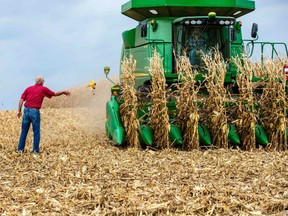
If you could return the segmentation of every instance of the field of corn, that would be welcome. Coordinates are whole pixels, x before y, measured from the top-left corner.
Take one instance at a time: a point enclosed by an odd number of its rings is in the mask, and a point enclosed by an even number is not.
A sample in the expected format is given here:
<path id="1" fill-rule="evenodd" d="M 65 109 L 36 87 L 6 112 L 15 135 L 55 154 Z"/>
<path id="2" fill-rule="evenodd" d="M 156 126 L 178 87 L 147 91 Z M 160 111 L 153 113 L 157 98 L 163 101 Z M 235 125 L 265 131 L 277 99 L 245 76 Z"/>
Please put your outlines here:
<path id="1" fill-rule="evenodd" d="M 162 122 L 156 121 L 159 109 L 164 116 L 166 111 L 162 106 L 166 99 L 164 87 L 157 91 L 157 83 L 163 87 L 162 77 L 153 73 L 153 68 L 162 71 L 157 56 L 151 61 L 151 73 L 156 81 L 153 94 L 155 106 L 151 111 L 156 125 L 164 124 L 165 127 L 160 127 L 156 136 L 157 147 L 162 150 L 141 149 L 132 128 L 129 142 L 132 147 L 124 148 L 114 147 L 104 134 L 105 116 L 105 102 L 109 100 L 111 84 L 105 80 L 97 82 L 95 94 L 85 85 L 71 89 L 72 95 L 68 97 L 63 96 L 45 100 L 41 114 L 41 151 L 39 155 L 31 154 L 32 146 L 32 133 L 30 133 L 26 143 L 26 151 L 23 155 L 16 152 L 22 121 L 16 117 L 16 109 L 18 101 L 15 101 L 15 110 L 0 111 L 0 192 L 0 215 L 288 215 L 288 154 L 286 140 L 286 120 L 283 110 L 286 106 L 286 99 L 284 94 L 285 82 L 279 83 L 279 79 L 283 79 L 277 62 L 266 61 L 265 71 L 257 64 L 253 65 L 260 74 L 271 70 L 269 81 L 259 101 L 262 110 L 261 115 L 240 102 L 236 111 L 223 107 L 223 103 L 229 96 L 223 87 L 223 74 L 216 72 L 225 70 L 216 59 L 204 59 L 211 68 L 207 88 L 211 97 L 206 98 L 208 106 L 199 110 L 193 101 L 197 100 L 197 88 L 193 82 L 193 73 L 185 58 L 180 58 L 177 66 L 182 73 L 186 73 L 183 83 L 178 89 L 179 99 L 178 118 L 183 119 L 181 127 L 185 132 L 185 145 L 183 149 L 171 148 L 167 137 L 167 118 L 162 118 Z M 256 96 L 251 94 L 252 85 L 249 79 L 252 68 L 244 64 L 239 77 L 239 95 L 235 100 L 252 103 Z M 204 118 L 213 127 L 209 128 L 213 136 L 213 147 L 204 150 L 199 148 L 198 137 L 195 133 L 195 123 Z M 267 125 L 271 142 L 267 148 L 256 148 L 252 127 L 255 121 L 259 121 L 260 117 Z M 241 130 L 241 137 L 245 138 L 242 148 L 230 148 L 227 142 L 227 130 L 225 126 L 228 121 L 234 121 Z M 130 89 L 130 94 L 125 95 L 131 102 L 137 103 L 134 91 Z M 128 69 L 126 78 L 127 92 L 133 81 Z M 133 70 L 134 60 L 128 59 L 122 64 L 129 64 Z M 124 116 L 133 122 L 133 106 L 130 115 Z M 233 117 L 229 113 L 236 113 Z"/>

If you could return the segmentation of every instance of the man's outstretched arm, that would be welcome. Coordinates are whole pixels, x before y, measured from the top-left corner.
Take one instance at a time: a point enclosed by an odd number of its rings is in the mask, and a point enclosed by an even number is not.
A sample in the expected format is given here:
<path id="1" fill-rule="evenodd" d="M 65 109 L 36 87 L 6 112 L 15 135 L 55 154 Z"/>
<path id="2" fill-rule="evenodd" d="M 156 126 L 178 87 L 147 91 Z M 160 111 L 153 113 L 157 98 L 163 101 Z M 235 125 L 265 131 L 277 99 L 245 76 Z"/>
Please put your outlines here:
<path id="1" fill-rule="evenodd" d="M 64 91 L 55 92 L 55 95 L 53 96 L 59 96 L 65 94 L 63 95 L 70 96 L 71 92 L 70 94 L 70 91 L 66 90 L 62 90 Z"/>

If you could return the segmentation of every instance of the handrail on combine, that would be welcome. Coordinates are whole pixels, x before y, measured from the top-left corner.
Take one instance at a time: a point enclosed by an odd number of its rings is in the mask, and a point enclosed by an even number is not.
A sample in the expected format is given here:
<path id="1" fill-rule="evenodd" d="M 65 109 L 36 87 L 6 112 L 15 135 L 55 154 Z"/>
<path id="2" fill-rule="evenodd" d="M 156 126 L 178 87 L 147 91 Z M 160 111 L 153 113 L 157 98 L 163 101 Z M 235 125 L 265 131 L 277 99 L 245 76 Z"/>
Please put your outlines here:
<path id="1" fill-rule="evenodd" d="M 166 40 L 158 39 L 145 39 L 148 41 L 152 44 L 152 48 L 157 50 L 157 51 L 160 55 L 161 59 L 162 57 L 164 61 L 163 64 L 165 64 L 166 48 L 166 44 L 168 43 L 169 45 L 169 42 L 164 41 Z M 159 45 L 160 45 L 164 46 L 162 48 L 162 51 Z"/>
<path id="2" fill-rule="evenodd" d="M 242 40 L 248 42 L 246 45 L 246 51 L 249 50 L 247 53 L 247 57 L 250 58 L 253 54 L 255 45 L 260 45 L 261 47 L 261 60 L 263 63 L 264 57 L 264 50 L 265 46 L 270 45 L 272 47 L 271 54 L 271 58 L 274 59 L 274 55 L 277 55 L 275 56 L 279 57 L 279 53 L 277 51 L 275 47 L 275 45 L 283 45 L 285 50 L 286 57 L 288 57 L 288 51 L 287 44 L 283 42 L 259 42 L 251 40 Z M 252 49 L 251 51 L 248 49 L 251 45 Z"/>
<path id="3" fill-rule="evenodd" d="M 157 48 L 156 49 L 160 55 L 161 57 L 165 57 L 165 49 L 166 51 L 165 47 L 165 43 L 166 43 L 164 40 L 160 39 L 145 39 L 151 42 L 153 48 Z M 162 52 L 159 47 L 159 46 L 156 45 L 159 44 L 163 44 Z"/>

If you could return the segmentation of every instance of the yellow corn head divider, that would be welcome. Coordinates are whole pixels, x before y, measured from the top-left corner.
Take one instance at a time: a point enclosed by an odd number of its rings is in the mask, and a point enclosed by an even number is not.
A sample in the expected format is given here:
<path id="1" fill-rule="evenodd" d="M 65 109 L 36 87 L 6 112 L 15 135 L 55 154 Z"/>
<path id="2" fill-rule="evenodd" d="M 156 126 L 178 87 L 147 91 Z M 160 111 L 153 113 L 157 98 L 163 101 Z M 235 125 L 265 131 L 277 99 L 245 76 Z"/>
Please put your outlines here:
<path id="1" fill-rule="evenodd" d="M 191 149 L 201 146 L 213 146 L 224 148 L 233 145 L 238 145 L 247 150 L 261 145 L 266 146 L 272 142 L 269 137 L 273 137 L 267 129 L 279 125 L 264 127 L 266 111 L 261 111 L 261 103 L 253 98 L 257 92 L 251 83 L 260 81 L 267 83 L 274 79 L 267 77 L 256 77 L 252 63 L 244 59 L 244 42 L 250 45 L 253 53 L 254 45 L 260 44 L 262 49 L 267 45 L 272 46 L 272 55 L 279 55 L 274 45 L 282 45 L 284 49 L 284 55 L 288 54 L 286 43 L 257 42 L 257 24 L 253 24 L 251 34 L 252 40 L 242 40 L 242 23 L 236 19 L 255 10 L 255 1 L 245 0 L 139 0 L 130 0 L 122 6 L 122 14 L 140 22 L 135 28 L 122 32 L 123 44 L 121 61 L 120 84 L 112 87 L 111 92 L 111 100 L 107 102 L 106 111 L 106 134 L 117 145 L 149 146 L 157 148 L 180 147 Z M 283 123 L 277 137 L 286 136 L 285 112 L 286 106 L 286 100 L 274 101 L 274 106 L 284 113 L 278 120 Z M 284 86 L 284 94 L 286 81 L 283 74 L 284 79 L 278 76 L 276 86 Z M 256 89 L 262 94 L 270 94 L 261 86 Z M 281 147 L 276 149 L 286 149 L 286 137 L 282 141 Z M 109 67 L 105 67 L 104 71 L 108 79 Z M 256 112 L 263 116 L 263 120 L 258 119 Z M 243 117 L 238 119 L 239 114 Z"/>

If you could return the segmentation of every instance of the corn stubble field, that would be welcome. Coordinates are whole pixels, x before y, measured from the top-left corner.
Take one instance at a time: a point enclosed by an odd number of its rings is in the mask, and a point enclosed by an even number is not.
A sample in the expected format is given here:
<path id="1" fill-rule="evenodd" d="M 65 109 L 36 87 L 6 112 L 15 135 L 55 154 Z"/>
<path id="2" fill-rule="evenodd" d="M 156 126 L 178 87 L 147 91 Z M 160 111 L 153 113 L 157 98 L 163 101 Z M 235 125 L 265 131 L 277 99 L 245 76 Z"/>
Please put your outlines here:
<path id="1" fill-rule="evenodd" d="M 72 89 L 72 95 L 68 98 L 62 97 L 46 99 L 41 111 L 42 119 L 41 155 L 31 154 L 32 146 L 32 133 L 30 133 L 26 145 L 26 151 L 23 155 L 16 152 L 21 126 L 21 120 L 16 117 L 17 111 L 0 111 L 1 134 L 0 139 L 0 209 L 1 215 L 288 215 L 288 170 L 287 166 L 288 156 L 287 151 L 279 150 L 277 145 L 273 149 L 254 148 L 244 150 L 228 148 L 226 144 L 217 148 L 199 150 L 199 143 L 195 145 L 189 141 L 197 136 L 193 133 L 184 137 L 188 144 L 184 150 L 166 147 L 161 150 L 140 149 L 135 137 L 132 136 L 133 147 L 123 148 L 114 147 L 104 134 L 105 114 L 105 103 L 109 98 L 111 85 L 108 81 L 104 80 L 97 83 L 95 95 L 84 85 Z M 244 107 L 242 111 L 245 119 L 255 119 L 254 113 L 247 113 Z M 199 116 L 194 107 L 191 111 L 192 120 L 198 122 Z M 226 113 L 220 105 L 217 112 L 220 116 Z M 226 142 L 227 136 L 221 140 L 221 136 L 213 142 Z M 249 94 L 243 94 L 238 100 L 250 98 Z M 185 89 L 179 89 L 180 94 L 185 98 Z M 249 89 L 249 85 L 242 82 L 243 89 Z M 210 103 L 214 103 L 215 98 L 208 98 Z M 248 140 L 246 145 L 256 145 Z M 229 116 L 224 118 L 225 121 L 229 121 Z M 239 123 L 239 127 L 243 124 L 244 120 Z M 191 94 L 195 100 L 196 94 Z M 185 108 L 178 107 L 184 112 Z M 183 123 L 185 127 L 192 127 Z M 181 65 L 186 65 L 184 60 Z"/>

